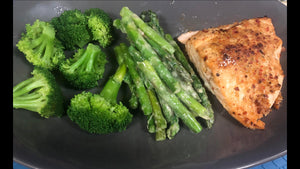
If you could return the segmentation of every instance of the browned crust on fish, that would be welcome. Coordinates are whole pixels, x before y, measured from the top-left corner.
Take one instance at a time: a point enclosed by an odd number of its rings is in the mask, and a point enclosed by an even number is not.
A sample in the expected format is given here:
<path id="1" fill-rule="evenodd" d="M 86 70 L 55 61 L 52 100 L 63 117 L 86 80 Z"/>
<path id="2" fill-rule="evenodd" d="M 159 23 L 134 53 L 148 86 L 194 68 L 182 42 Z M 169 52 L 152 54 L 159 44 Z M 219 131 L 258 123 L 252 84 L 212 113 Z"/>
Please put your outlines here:
<path id="1" fill-rule="evenodd" d="M 276 98 L 281 97 L 280 92 L 284 76 L 280 63 L 280 55 L 282 47 L 282 41 L 275 33 L 274 27 L 270 18 L 265 17 L 261 18 L 256 18 L 221 26 L 216 28 L 212 28 L 194 32 L 191 36 L 181 35 L 178 39 L 185 44 L 186 50 L 191 61 L 195 66 L 202 79 L 204 80 L 206 86 L 217 98 L 228 112 L 233 117 L 246 127 L 252 129 L 265 129 L 265 123 L 260 120 L 262 117 L 268 115 L 273 104 L 278 108 L 281 100 Z"/>

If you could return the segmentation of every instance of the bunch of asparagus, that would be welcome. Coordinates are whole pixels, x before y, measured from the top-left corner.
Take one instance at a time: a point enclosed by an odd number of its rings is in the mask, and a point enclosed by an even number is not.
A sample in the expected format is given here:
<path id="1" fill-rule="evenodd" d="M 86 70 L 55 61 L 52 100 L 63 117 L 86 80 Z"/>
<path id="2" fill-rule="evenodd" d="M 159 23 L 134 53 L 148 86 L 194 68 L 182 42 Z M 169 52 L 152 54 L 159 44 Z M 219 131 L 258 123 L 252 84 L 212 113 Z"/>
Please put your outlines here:
<path id="1" fill-rule="evenodd" d="M 156 133 L 155 137 L 158 142 L 167 138 L 172 139 L 180 131 L 179 118 L 193 132 L 198 133 L 203 129 L 200 123 L 196 120 L 196 116 L 200 118 L 209 129 L 214 121 L 214 116 L 212 108 L 207 96 L 205 90 L 200 81 L 181 50 L 170 34 L 165 34 L 159 23 L 156 13 L 149 10 L 141 13 L 140 17 L 134 13 L 127 7 L 123 7 L 120 12 L 122 18 L 114 20 L 113 25 L 127 35 L 130 45 L 128 48 L 123 42 L 115 48 L 115 52 L 120 54 L 117 60 L 121 65 L 124 61 L 128 68 L 129 73 L 125 79 L 129 86 L 132 93 L 130 104 L 135 109 L 139 103 L 144 114 L 147 118 L 147 128 L 150 133 Z"/>

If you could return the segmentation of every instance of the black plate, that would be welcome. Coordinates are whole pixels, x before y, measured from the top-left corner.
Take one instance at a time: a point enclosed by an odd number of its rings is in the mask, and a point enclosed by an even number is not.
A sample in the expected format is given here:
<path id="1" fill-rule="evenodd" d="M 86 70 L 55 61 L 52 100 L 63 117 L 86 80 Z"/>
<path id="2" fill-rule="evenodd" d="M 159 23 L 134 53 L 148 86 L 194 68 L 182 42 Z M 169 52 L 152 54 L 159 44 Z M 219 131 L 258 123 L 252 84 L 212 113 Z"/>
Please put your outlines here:
<path id="1" fill-rule="evenodd" d="M 183 124 L 180 132 L 174 139 L 161 142 L 156 142 L 153 135 L 146 132 L 146 120 L 140 111 L 132 112 L 135 116 L 128 129 L 124 132 L 106 135 L 92 135 L 81 130 L 65 116 L 61 118 L 42 119 L 37 113 L 21 110 L 13 110 L 13 152 L 14 160 L 29 167 L 38 168 L 73 168 L 82 168 L 86 169 L 99 168 L 127 168 L 131 169 L 138 168 L 208 168 L 246 168 L 267 161 L 286 154 L 287 141 L 287 79 L 286 75 L 287 61 L 287 55 L 284 51 L 281 56 L 281 63 L 286 76 L 283 83 L 282 94 L 284 99 L 279 110 L 273 110 L 267 117 L 262 119 L 266 122 L 266 129 L 253 131 L 242 126 L 227 113 L 213 95 L 209 94 L 215 113 L 215 123 L 211 130 L 205 129 L 199 134 L 192 133 Z M 119 11 L 123 6 L 127 6 L 137 14 L 144 10 L 150 9 L 158 13 L 163 28 L 174 37 L 188 30 L 196 30 L 228 24 L 250 18 L 268 16 L 272 19 L 277 34 L 283 41 L 283 45 L 287 50 L 287 8 L 279 2 L 275 1 L 170 1 L 59 1 L 13 1 L 13 86 L 29 77 L 33 66 L 27 62 L 22 53 L 17 50 L 16 44 L 27 23 L 31 24 L 37 19 L 47 21 L 60 14 L 63 10 L 76 8 L 83 10 L 94 7 L 102 8 L 114 18 L 120 18 Z M 89 91 L 99 92 L 107 78 L 114 72 L 117 65 L 111 48 L 106 49 L 109 59 L 104 79 L 99 82 L 99 88 L 95 88 Z M 70 89 L 62 79 L 60 75 L 56 73 L 57 81 L 61 86 L 66 99 L 81 91 Z M 130 94 L 127 87 L 123 85 L 118 98 L 126 103 Z M 126 40 L 120 32 L 119 39 L 114 45 Z"/>

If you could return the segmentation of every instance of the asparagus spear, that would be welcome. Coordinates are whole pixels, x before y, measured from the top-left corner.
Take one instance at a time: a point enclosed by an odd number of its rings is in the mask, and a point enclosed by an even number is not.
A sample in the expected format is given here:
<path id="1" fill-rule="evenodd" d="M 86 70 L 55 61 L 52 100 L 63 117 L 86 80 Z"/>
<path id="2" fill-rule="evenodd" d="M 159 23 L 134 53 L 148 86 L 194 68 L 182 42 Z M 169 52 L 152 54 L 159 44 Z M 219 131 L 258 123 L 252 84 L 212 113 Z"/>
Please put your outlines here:
<path id="1" fill-rule="evenodd" d="M 198 94 L 195 90 L 192 85 L 193 79 L 183 66 L 178 62 L 173 54 L 169 54 L 167 51 L 163 50 L 160 46 L 150 39 L 146 38 L 145 38 L 153 48 L 158 54 L 169 71 L 171 71 L 172 75 L 178 80 L 180 84 L 182 89 L 190 95 L 199 102 L 201 102 L 201 100 Z"/>
<path id="2" fill-rule="evenodd" d="M 149 95 L 150 99 L 153 109 L 153 114 L 156 130 L 156 141 L 161 141 L 166 139 L 166 135 L 165 130 L 167 127 L 167 123 L 162 113 L 160 105 L 153 89 L 148 89 L 147 91 Z"/>
<path id="3" fill-rule="evenodd" d="M 162 110 L 163 113 L 166 120 L 169 125 L 169 128 L 167 130 L 167 135 L 168 139 L 171 139 L 175 137 L 175 136 L 179 131 L 180 130 L 179 119 L 172 110 L 170 106 L 167 104 L 165 100 L 163 100 L 159 95 L 159 100 Z"/>
<path id="4" fill-rule="evenodd" d="M 142 56 L 149 60 L 151 64 L 152 64 L 159 75 L 172 91 L 173 92 L 180 98 L 180 100 L 186 104 L 192 112 L 201 117 L 205 119 L 212 119 L 211 115 L 207 112 L 206 108 L 204 107 L 196 100 L 191 96 L 181 89 L 180 83 L 176 80 L 161 61 L 154 50 L 151 47 L 143 37 L 140 32 L 135 25 L 131 18 L 127 16 L 123 16 L 121 22 L 126 32 L 128 37 L 131 41 L 139 50 L 142 54 Z"/>
<path id="5" fill-rule="evenodd" d="M 128 72 L 127 72 L 124 78 L 124 82 L 128 85 L 131 92 L 131 97 L 129 101 L 129 105 L 132 109 L 136 109 L 138 106 L 138 100 L 136 95 L 136 91 L 135 87 L 136 88 L 133 82 L 131 77 Z M 118 64 L 121 65 L 124 61 L 124 57 L 122 57 L 123 53 L 121 48 L 120 46 L 116 46 L 114 49 L 115 54 L 117 59 Z"/>
<path id="6" fill-rule="evenodd" d="M 158 75 L 154 68 L 152 66 L 149 61 L 146 60 L 142 62 L 137 62 L 137 65 L 139 69 L 143 72 L 145 76 L 151 83 L 160 97 L 165 100 L 167 104 L 168 104 L 179 118 L 182 119 L 183 123 L 189 127 L 193 132 L 198 133 L 202 130 L 202 127 L 195 118 L 192 114 L 180 101 L 176 96 L 176 95 L 169 90 L 161 80 Z"/>
<path id="7" fill-rule="evenodd" d="M 150 115 L 152 112 L 152 106 L 148 94 L 144 85 L 143 81 L 137 72 L 135 64 L 131 58 L 131 57 L 128 51 L 128 47 L 123 43 L 120 43 L 121 52 L 124 54 L 122 56 L 128 69 L 128 71 L 135 85 L 136 92 L 141 108 L 144 113 L 144 115 Z"/>
<path id="8" fill-rule="evenodd" d="M 153 113 L 149 116 L 147 116 L 147 128 L 149 132 L 150 133 L 154 133 L 156 132 L 156 135 L 157 139 L 160 140 L 159 138 L 162 138 L 164 132 L 158 130 L 156 131 L 155 122 L 155 119 Z M 133 46 L 129 46 L 128 50 L 131 56 L 133 56 L 135 62 L 142 61 L 144 60 L 139 53 Z M 153 87 L 149 81 L 150 80 L 147 80 L 142 72 L 139 72 L 141 77 L 144 81 L 144 83 L 146 87 L 148 90 L 152 90 Z M 153 106 L 152 105 L 153 112 L 155 111 Z M 149 95 L 150 97 L 150 94 Z M 151 98 L 150 99 L 151 101 Z"/>
<path id="9" fill-rule="evenodd" d="M 157 13 L 155 13 L 150 10 L 146 11 L 143 11 L 140 15 L 141 19 L 146 23 L 154 30 L 159 33 L 162 37 L 164 37 L 164 33 L 163 29 L 159 26 L 159 20 L 156 14 Z"/>
<path id="10" fill-rule="evenodd" d="M 167 127 L 166 119 L 165 121 L 164 117 L 161 112 L 160 107 L 164 105 L 159 104 L 155 96 L 155 92 L 153 91 L 153 87 L 149 81 L 145 78 L 143 73 L 141 72 L 140 71 L 140 75 L 144 81 L 145 86 L 146 86 L 152 104 L 153 110 L 153 114 L 149 116 L 148 117 L 147 124 L 147 128 L 150 134 L 151 133 L 156 133 L 156 139 L 157 141 L 162 140 L 164 140 L 166 136 L 165 132 L 165 128 Z M 138 51 L 132 46 L 130 46 L 129 49 L 129 53 L 133 56 L 135 56 L 135 59 L 139 61 L 143 61 L 143 59 L 140 55 Z M 176 133 L 174 133 L 175 127 L 176 125 L 173 125 L 173 128 L 172 126 L 170 131 L 168 128 L 167 133 L 171 133 L 173 134 L 168 134 L 168 138 L 174 137 L 175 135 L 179 130 L 178 118 L 177 117 L 177 127 L 178 129 Z M 172 120 L 172 122 L 174 121 L 176 120 Z"/>
<path id="11" fill-rule="evenodd" d="M 144 22 L 145 22 L 169 42 L 175 49 L 175 57 L 172 53 L 172 55 L 168 54 L 168 52 L 156 49 L 156 52 L 160 55 L 164 57 L 168 58 L 170 67 L 174 65 L 176 66 L 176 61 L 181 63 L 177 67 L 172 69 L 175 70 L 182 76 L 180 77 L 189 77 L 183 81 L 189 81 L 191 78 L 192 88 L 190 84 L 186 85 L 185 86 L 185 90 L 186 90 L 205 107 L 206 107 L 208 111 L 211 115 L 213 117 L 213 113 L 212 107 L 208 99 L 205 89 L 202 85 L 199 78 L 198 77 L 193 70 L 177 43 L 175 42 L 170 34 L 165 34 L 161 26 L 160 26 L 158 17 L 155 12 L 149 10 L 147 11 L 143 11 L 140 15 Z M 214 121 L 214 118 L 209 119 L 211 120 L 206 120 L 207 128 L 211 128 Z M 151 43 L 151 40 L 146 40 L 155 48 L 159 47 L 159 45 Z M 191 74 L 187 75 L 181 72 L 185 72 L 184 70 L 188 71 Z"/>
<path id="12" fill-rule="evenodd" d="M 192 84 L 195 89 L 198 93 L 199 96 L 201 100 L 201 104 L 205 107 L 206 107 L 208 111 L 211 115 L 213 117 L 214 115 L 214 113 L 210 102 L 207 95 L 206 91 L 197 75 L 196 74 L 186 58 L 180 48 L 174 40 L 170 34 L 166 34 L 165 37 L 168 42 L 175 48 L 175 57 L 177 58 L 187 71 L 189 71 L 193 80 Z M 209 129 L 210 128 L 211 128 L 214 121 L 214 118 L 210 118 L 212 119 L 207 120 L 206 123 Z"/>
<path id="13" fill-rule="evenodd" d="M 153 114 L 149 115 L 147 117 L 147 128 L 149 133 L 155 133 L 156 131 L 155 123 Z"/>
<path id="14" fill-rule="evenodd" d="M 175 48 L 175 52 L 174 54 L 177 60 L 183 65 L 184 69 L 190 72 L 190 76 L 192 80 L 192 85 L 198 94 L 200 98 L 199 100 L 202 105 L 207 108 L 208 112 L 213 115 L 214 111 L 213 113 L 212 107 L 209 100 L 208 99 L 205 89 L 202 85 L 201 81 L 195 73 L 193 69 L 190 65 L 180 48 L 174 40 L 170 34 L 165 34 L 159 23 L 159 20 L 155 12 L 153 12 L 150 10 L 146 11 L 143 11 L 140 16 L 144 21 L 163 37 Z M 214 121 L 214 118 L 211 119 L 206 121 L 209 128 L 211 128 L 212 125 Z M 175 61 L 170 61 L 170 59 L 169 58 L 169 63 Z M 165 53 L 164 57 L 168 56 Z M 153 46 L 155 45 L 150 44 Z"/>
<path id="15" fill-rule="evenodd" d="M 129 39 L 133 44 L 141 53 L 142 56 L 146 59 L 151 60 L 152 63 L 157 63 L 157 65 L 155 65 L 155 68 L 158 69 L 158 74 L 163 74 L 162 76 L 166 77 L 165 78 L 166 83 L 170 85 L 169 87 L 174 91 L 178 91 L 180 90 L 180 86 L 178 82 L 173 78 L 171 74 L 159 59 L 156 53 L 143 37 L 138 30 L 131 18 L 127 16 L 124 16 L 121 21 L 122 24 L 126 32 Z"/>
<path id="16" fill-rule="evenodd" d="M 169 54 L 168 52 L 161 48 L 161 46 L 152 40 L 150 39 L 146 36 L 143 37 L 146 39 L 146 40 L 152 47 L 164 62 L 165 63 L 167 64 L 167 67 L 169 67 L 169 70 L 172 71 L 176 72 L 180 77 L 182 80 L 183 81 L 192 83 L 191 82 L 193 81 L 190 75 L 181 64 L 182 63 L 178 62 L 173 54 Z"/>
<path id="17" fill-rule="evenodd" d="M 137 26 L 139 28 L 151 39 L 155 41 L 157 43 L 162 46 L 162 48 L 166 50 L 171 53 L 174 53 L 175 51 L 175 50 L 172 45 L 171 45 L 161 36 L 154 30 L 143 21 L 139 16 L 134 13 L 127 7 L 123 7 L 120 12 L 120 14 L 123 18 L 124 17 L 126 16 L 131 18 Z"/>

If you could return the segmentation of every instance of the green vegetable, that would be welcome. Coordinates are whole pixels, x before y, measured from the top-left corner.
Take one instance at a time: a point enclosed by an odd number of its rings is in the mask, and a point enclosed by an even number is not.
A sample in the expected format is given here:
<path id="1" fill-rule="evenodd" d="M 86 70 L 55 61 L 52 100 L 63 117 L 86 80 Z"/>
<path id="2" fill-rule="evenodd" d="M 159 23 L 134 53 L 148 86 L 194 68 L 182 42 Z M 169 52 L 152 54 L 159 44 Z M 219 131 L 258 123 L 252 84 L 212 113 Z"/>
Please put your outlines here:
<path id="1" fill-rule="evenodd" d="M 181 50 L 170 34 L 165 34 L 163 30 L 159 24 L 158 18 L 155 12 L 150 10 L 141 12 L 141 18 L 150 26 L 170 43 L 175 49 L 174 55 L 169 53 L 165 51 L 158 45 L 147 37 L 147 40 L 156 51 L 161 56 L 165 63 L 166 63 L 171 67 L 168 69 L 174 71 L 185 81 L 180 83 L 186 87 L 182 88 L 185 90 L 197 100 L 205 107 L 212 118 L 206 121 L 207 127 L 211 128 L 214 121 L 214 113 L 211 106 L 210 101 L 209 101 L 204 87 L 203 87 L 201 82 Z M 191 83 L 186 82 L 192 82 Z"/>
<path id="2" fill-rule="evenodd" d="M 162 37 L 161 37 L 159 33 L 158 33 L 145 23 L 139 16 L 134 13 L 127 7 L 123 7 L 120 12 L 120 14 L 123 18 L 126 17 L 130 17 L 134 22 L 137 26 L 139 28 L 151 39 L 155 41 L 157 43 L 162 46 L 162 48 L 166 50 L 171 53 L 174 53 L 175 51 L 175 50 L 172 45 L 171 45 Z"/>
<path id="3" fill-rule="evenodd" d="M 137 56 L 136 61 L 145 63 L 147 60 L 156 72 L 158 79 L 149 75 L 145 75 L 149 81 L 151 82 L 159 96 L 163 98 L 175 113 L 180 119 L 184 118 L 186 124 L 193 132 L 201 132 L 201 125 L 194 118 L 198 116 L 208 121 L 213 122 L 213 114 L 209 113 L 206 108 L 199 103 L 201 100 L 192 85 L 193 80 L 187 71 L 180 62 L 177 61 L 174 55 L 175 49 L 162 35 L 164 35 L 163 31 L 158 24 L 158 19 L 156 18 L 148 25 L 140 18 L 126 7 L 123 7 L 119 14 L 123 17 L 114 21 L 114 26 L 119 29 L 124 33 L 126 33 L 129 41 L 141 54 L 141 58 Z M 167 99 L 163 97 L 160 85 L 154 85 L 153 83 L 157 82 L 161 80 L 163 85 L 166 85 L 166 91 L 175 95 L 171 97 L 173 102 L 178 102 L 182 105 L 180 107 L 183 112 L 179 112 L 179 108 L 173 104 L 169 99 L 168 103 Z M 188 118 L 179 113 L 190 113 L 188 117 L 193 116 L 193 119 Z M 165 42 L 173 47 L 169 48 L 166 48 Z M 152 12 L 149 17 L 153 19 L 154 16 Z M 169 131 L 170 139 L 172 137 L 171 130 Z M 179 129 L 174 128 L 174 133 Z M 145 68 L 142 72 L 145 74 Z M 162 57 L 162 60 L 158 57 Z M 181 78 L 178 78 L 180 74 Z"/>
<path id="4" fill-rule="evenodd" d="M 122 82 L 126 73 L 126 65 L 122 63 L 118 68 L 115 74 L 108 80 L 100 94 L 93 94 L 89 92 L 83 92 L 74 96 L 71 100 L 67 113 L 70 119 L 78 125 L 82 129 L 90 133 L 104 134 L 116 132 L 120 132 L 126 129 L 132 120 L 132 115 L 129 111 L 121 102 L 118 105 L 117 100 L 117 96 Z"/>
<path id="5" fill-rule="evenodd" d="M 123 43 L 121 43 L 120 46 L 121 49 L 123 54 L 122 56 L 123 56 L 125 63 L 128 69 L 128 71 L 135 85 L 136 92 L 141 108 L 144 113 L 144 115 L 150 115 L 152 112 L 152 108 L 149 96 L 144 85 L 143 80 L 139 75 L 139 74 L 136 68 L 136 65 L 132 59 L 131 56 L 128 51 L 128 47 Z"/>
<path id="6" fill-rule="evenodd" d="M 154 121 L 156 128 L 155 126 L 156 137 L 156 141 L 160 141 L 165 140 L 166 136 L 165 130 L 167 127 L 167 123 L 162 113 L 162 111 L 159 102 L 153 89 L 148 89 L 147 91 L 149 95 L 150 99 L 153 109 L 153 115 Z"/>
<path id="7" fill-rule="evenodd" d="M 32 73 L 33 77 L 27 79 L 21 82 L 13 87 L 13 108 L 19 109 L 20 108 L 39 113 L 41 117 L 47 118 L 51 116 L 62 116 L 64 112 L 64 108 L 63 106 L 64 100 L 60 89 L 56 82 L 54 77 L 48 69 L 38 67 L 34 67 L 34 69 Z"/>
<path id="8" fill-rule="evenodd" d="M 173 78 L 171 74 L 164 65 L 159 59 L 156 53 L 143 37 L 139 31 L 138 30 L 133 21 L 128 17 L 123 17 L 121 21 L 126 31 L 127 35 L 130 40 L 141 53 L 141 54 L 144 58 L 149 60 L 152 59 L 152 61 L 153 65 L 160 76 L 164 76 L 165 77 L 165 81 L 169 86 L 172 90 L 176 91 L 181 90 L 178 88 L 180 88 L 179 84 L 176 84 L 176 80 Z"/>
<path id="9" fill-rule="evenodd" d="M 202 126 L 200 125 L 192 114 L 180 101 L 176 96 L 174 93 L 170 92 L 170 91 L 161 80 L 158 75 L 154 68 L 152 66 L 149 61 L 145 60 L 145 61 L 137 63 L 138 67 L 144 74 L 147 79 L 151 82 L 157 93 L 172 109 L 179 118 L 182 119 L 183 123 L 189 127 L 193 132 L 198 133 L 202 130 Z"/>
<path id="10" fill-rule="evenodd" d="M 137 75 L 135 76 L 139 76 L 139 79 L 144 82 L 143 83 L 146 91 L 144 98 L 145 96 L 148 100 L 149 101 L 145 102 L 146 105 L 151 107 L 152 109 L 153 110 L 149 113 L 151 114 L 146 115 L 147 119 L 147 128 L 149 133 L 156 133 L 156 140 L 164 140 L 165 138 L 165 131 L 156 130 L 156 127 L 154 115 L 154 110 L 155 112 L 157 108 L 153 107 L 152 102 L 149 95 L 149 90 L 154 90 L 149 88 L 153 88 L 149 81 L 146 79 L 142 72 L 139 71 Z M 143 61 L 143 59 L 140 55 L 138 51 L 131 45 L 128 49 L 129 54 L 131 54 L 128 57 L 130 61 L 131 63 L 132 61 L 132 67 L 136 68 L 137 64 L 136 66 L 137 59 L 139 61 Z M 138 71 L 137 69 L 136 71 Z M 147 90 L 148 89 L 148 92 Z"/>
<path id="11" fill-rule="evenodd" d="M 54 27 L 57 32 L 56 33 L 56 37 L 62 42 L 66 49 L 71 50 L 73 50 L 79 47 L 81 48 L 89 42 L 90 42 L 92 38 L 90 34 L 90 30 L 88 28 L 88 19 L 85 14 L 83 14 L 80 10 L 76 9 L 72 10 L 67 10 L 62 13 L 59 17 L 56 17 L 52 18 L 50 22 Z"/>
<path id="12" fill-rule="evenodd" d="M 17 44 L 18 49 L 25 54 L 26 59 L 31 63 L 36 66 L 42 67 L 51 70 L 57 68 L 60 63 L 65 57 L 63 50 L 63 47 L 59 40 L 55 39 L 55 30 L 52 25 L 46 22 L 37 19 L 32 25 L 26 23 L 26 33 L 23 33 L 21 38 Z"/>
<path id="13" fill-rule="evenodd" d="M 88 26 L 92 33 L 92 39 L 98 41 L 99 43 L 102 47 L 106 47 L 111 44 L 112 40 L 113 40 L 112 31 L 112 20 L 107 13 L 102 10 L 98 8 L 92 8 L 87 10 L 83 13 L 88 17 Z"/>
<path id="14" fill-rule="evenodd" d="M 101 79 L 105 70 L 105 65 L 107 62 L 105 53 L 102 52 L 99 46 L 89 43 L 86 49 L 80 49 L 74 54 L 73 58 L 70 58 L 61 63 L 60 68 L 60 70 L 69 83 L 75 88 L 78 89 L 86 89 L 90 88 L 95 87 L 98 85 L 98 80 Z"/>
<path id="15" fill-rule="evenodd" d="M 180 62 L 178 62 L 173 54 L 170 54 L 159 46 L 159 45 L 147 37 L 144 37 L 146 40 L 152 47 L 160 58 L 165 64 L 169 71 L 170 71 L 174 74 L 176 74 L 177 75 L 173 77 L 175 77 L 181 81 L 183 81 L 186 83 L 190 83 L 192 82 L 192 78 L 190 76 L 189 72 L 187 72 Z"/>
<path id="16" fill-rule="evenodd" d="M 190 75 L 193 81 L 192 84 L 195 90 L 198 94 L 200 98 L 200 102 L 207 110 L 211 117 L 209 120 L 206 120 L 207 127 L 210 128 L 211 128 L 213 123 L 214 123 L 214 112 L 212 108 L 211 104 L 206 93 L 206 91 L 201 82 L 199 78 L 193 69 L 184 55 L 180 48 L 174 40 L 170 34 L 166 34 L 165 37 L 170 44 L 175 48 L 175 53 L 174 53 L 177 60 L 183 65 L 186 70 L 190 72 Z"/>
<path id="17" fill-rule="evenodd" d="M 127 72 L 124 78 L 124 81 L 128 86 L 130 90 L 131 94 L 131 98 L 129 100 L 129 104 L 130 108 L 134 109 L 138 108 L 138 100 L 136 92 L 136 87 L 129 73 Z M 124 52 L 122 48 L 121 47 L 121 43 L 120 45 L 115 47 L 114 50 L 118 64 L 120 65 L 124 63 L 125 63 L 124 58 Z"/>
<path id="18" fill-rule="evenodd" d="M 197 93 L 194 89 L 191 83 L 193 82 L 193 81 L 190 75 L 181 64 L 181 63 L 178 62 L 173 54 L 169 54 L 168 52 L 164 50 L 157 44 L 153 41 L 145 37 L 146 39 L 152 47 L 155 50 L 167 69 L 168 69 L 173 76 L 179 83 L 181 87 L 181 89 L 199 102 L 201 101 L 201 100 Z"/>
<path id="19" fill-rule="evenodd" d="M 141 19 L 146 23 L 154 30 L 158 33 L 160 34 L 160 36 L 164 37 L 164 32 L 162 28 L 161 26 L 160 28 L 158 16 L 157 17 L 156 13 L 151 11 L 152 10 L 148 10 L 146 11 L 142 11 L 140 15 Z"/>
<path id="20" fill-rule="evenodd" d="M 125 32 L 123 25 L 122 27 L 121 20 L 119 19 L 115 19 L 113 22 L 113 26 L 118 29 L 122 31 L 120 32 L 126 33 L 126 30 Z"/>
<path id="21" fill-rule="evenodd" d="M 156 131 L 155 123 L 153 114 L 149 115 L 147 115 L 147 128 L 149 133 L 155 133 Z"/>
<path id="22" fill-rule="evenodd" d="M 171 90 L 173 92 L 179 97 L 181 101 L 185 103 L 193 113 L 205 119 L 209 119 L 213 117 L 207 112 L 206 108 L 201 105 L 198 101 L 191 96 L 184 90 L 182 89 L 180 84 L 159 58 L 156 53 L 143 37 L 139 30 L 137 28 L 134 23 L 129 17 L 126 16 L 122 18 L 121 22 L 123 25 L 126 31 L 127 35 L 130 40 L 136 47 L 141 53 L 144 58 L 148 60 L 155 69 L 157 72 L 159 76 L 167 85 Z"/>
<path id="23" fill-rule="evenodd" d="M 169 125 L 168 129 L 167 130 L 167 135 L 168 139 L 171 139 L 175 137 L 175 136 L 179 131 L 180 130 L 179 119 L 175 114 L 171 108 L 167 103 L 167 102 L 160 97 L 159 98 L 158 96 L 159 100 L 162 110 L 163 114 L 166 120 Z"/>

